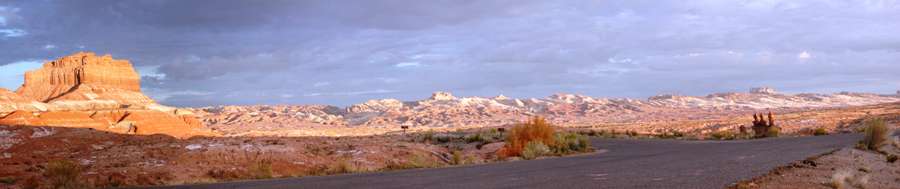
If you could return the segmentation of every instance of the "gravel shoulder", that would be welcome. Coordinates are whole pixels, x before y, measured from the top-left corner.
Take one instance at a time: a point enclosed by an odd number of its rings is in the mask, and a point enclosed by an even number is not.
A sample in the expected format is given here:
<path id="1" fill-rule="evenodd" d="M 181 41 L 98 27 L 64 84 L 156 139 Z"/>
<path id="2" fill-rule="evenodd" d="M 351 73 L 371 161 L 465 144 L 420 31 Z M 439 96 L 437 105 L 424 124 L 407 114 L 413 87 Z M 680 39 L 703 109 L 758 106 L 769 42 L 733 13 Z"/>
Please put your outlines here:
<path id="1" fill-rule="evenodd" d="M 792 163 L 786 166 L 776 168 L 767 174 L 743 182 L 734 188 L 767 188 L 771 189 L 792 188 L 882 188 L 887 189 L 900 188 L 900 161 L 888 162 L 886 154 L 900 155 L 900 144 L 895 134 L 892 141 L 880 148 L 885 154 L 848 147 L 828 153 Z"/>

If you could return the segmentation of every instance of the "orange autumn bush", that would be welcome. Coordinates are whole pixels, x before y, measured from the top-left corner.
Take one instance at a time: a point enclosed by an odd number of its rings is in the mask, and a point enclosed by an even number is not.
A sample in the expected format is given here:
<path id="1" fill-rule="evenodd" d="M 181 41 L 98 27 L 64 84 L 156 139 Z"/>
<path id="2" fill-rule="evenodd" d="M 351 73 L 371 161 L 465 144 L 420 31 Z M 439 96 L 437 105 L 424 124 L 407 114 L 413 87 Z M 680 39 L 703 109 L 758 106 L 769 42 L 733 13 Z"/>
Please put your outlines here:
<path id="1" fill-rule="evenodd" d="M 505 146 L 497 154 L 504 157 L 520 156 L 528 143 L 532 141 L 537 141 L 549 146 L 553 146 L 556 142 L 554 139 L 555 130 L 552 125 L 546 122 L 546 120 L 540 117 L 535 117 L 525 123 L 519 124 L 511 129 L 507 138 Z"/>

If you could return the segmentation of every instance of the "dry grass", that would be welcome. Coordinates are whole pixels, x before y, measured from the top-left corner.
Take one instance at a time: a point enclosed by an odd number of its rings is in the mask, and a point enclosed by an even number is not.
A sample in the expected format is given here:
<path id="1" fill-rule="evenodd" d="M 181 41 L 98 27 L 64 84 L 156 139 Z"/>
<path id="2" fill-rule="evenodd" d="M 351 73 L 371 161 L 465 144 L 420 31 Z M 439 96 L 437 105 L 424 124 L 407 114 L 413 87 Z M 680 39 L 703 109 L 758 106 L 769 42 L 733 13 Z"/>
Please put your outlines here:
<path id="1" fill-rule="evenodd" d="M 450 164 L 455 165 L 460 165 L 465 163 L 464 161 L 464 157 L 461 151 L 457 150 L 453 150 L 451 154 L 451 159 Z"/>
<path id="2" fill-rule="evenodd" d="M 354 165 L 350 160 L 346 159 L 340 159 L 331 164 L 327 170 L 327 174 L 340 174 L 351 173 L 362 172 L 358 166 Z"/>
<path id="3" fill-rule="evenodd" d="M 443 165 L 432 158 L 422 155 L 415 154 L 411 154 L 404 160 L 406 161 L 395 160 L 387 162 L 386 166 L 381 169 L 386 170 L 398 170 L 404 169 L 427 168 L 431 168 L 440 167 Z"/>
<path id="4" fill-rule="evenodd" d="M 517 156 L 521 156 L 523 151 L 528 143 L 534 141 L 538 141 L 545 145 L 554 145 L 555 143 L 554 137 L 555 129 L 541 117 L 535 117 L 529 121 L 529 122 L 517 125 L 511 129 L 508 136 L 506 145 L 502 150 L 498 151 L 498 154 L 505 157 Z"/>
<path id="5" fill-rule="evenodd" d="M 862 174 L 854 174 L 854 171 L 848 170 L 838 170 L 832 175 L 830 183 L 827 184 L 835 189 L 856 188 L 865 188 L 865 186 L 868 182 L 869 178 L 868 175 Z"/>
<path id="6" fill-rule="evenodd" d="M 878 151 L 880 146 L 884 144 L 888 139 L 889 129 L 885 123 L 882 119 L 870 119 L 865 122 L 865 131 L 864 129 L 865 138 L 861 141 L 865 149 L 871 150 Z"/>
<path id="7" fill-rule="evenodd" d="M 81 183 L 80 177 L 82 169 L 76 163 L 66 160 L 55 160 L 51 161 L 47 164 L 47 168 L 45 172 L 46 183 L 50 184 L 50 188 L 59 189 L 65 189 L 86 188 L 85 184 Z"/>

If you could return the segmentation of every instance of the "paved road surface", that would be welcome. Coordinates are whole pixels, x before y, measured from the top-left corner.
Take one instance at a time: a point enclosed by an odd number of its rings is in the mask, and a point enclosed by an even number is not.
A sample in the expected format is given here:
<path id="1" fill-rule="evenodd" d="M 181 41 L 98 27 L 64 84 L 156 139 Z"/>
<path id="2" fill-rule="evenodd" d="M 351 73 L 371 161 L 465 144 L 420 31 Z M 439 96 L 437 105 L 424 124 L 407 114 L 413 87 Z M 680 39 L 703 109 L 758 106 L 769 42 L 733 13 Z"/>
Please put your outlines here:
<path id="1" fill-rule="evenodd" d="M 775 167 L 850 145 L 862 137 L 853 134 L 814 137 L 784 138 L 742 141 L 704 141 L 593 139 L 594 148 L 609 150 L 603 153 L 557 158 L 448 168 L 407 170 L 389 172 L 270 180 L 166 187 L 167 188 L 249 188 L 272 189 L 305 188 L 327 189 L 332 188 L 409 188 L 413 189 L 428 188 L 464 189 L 473 188 L 723 188 L 737 181 L 764 174 Z"/>

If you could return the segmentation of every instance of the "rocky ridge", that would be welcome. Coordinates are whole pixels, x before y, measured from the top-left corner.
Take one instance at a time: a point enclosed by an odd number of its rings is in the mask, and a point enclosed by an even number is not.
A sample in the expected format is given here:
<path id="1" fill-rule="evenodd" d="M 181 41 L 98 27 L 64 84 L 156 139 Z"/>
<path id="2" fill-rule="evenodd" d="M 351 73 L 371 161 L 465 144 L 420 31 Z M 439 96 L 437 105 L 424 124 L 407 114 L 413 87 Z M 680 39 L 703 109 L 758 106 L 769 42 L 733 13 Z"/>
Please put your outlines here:
<path id="1" fill-rule="evenodd" d="M 377 127 L 399 130 L 400 126 L 442 128 L 463 127 L 496 126 L 515 123 L 530 116 L 542 116 L 556 124 L 567 126 L 589 125 L 600 123 L 628 123 L 663 122 L 675 120 L 708 119 L 719 115 L 742 114 L 757 111 L 777 111 L 856 106 L 895 102 L 900 101 L 899 96 L 861 93 L 814 94 L 810 93 L 794 94 L 781 94 L 770 88 L 755 88 L 747 93 L 720 93 L 703 96 L 660 95 L 643 100 L 624 98 L 598 98 L 575 94 L 556 94 L 543 98 L 509 98 L 501 95 L 496 97 L 455 97 L 447 92 L 436 92 L 429 99 L 405 102 L 395 99 L 371 100 L 345 108 L 323 105 L 241 106 L 220 106 L 195 109 L 204 123 L 213 128 L 225 129 L 237 127 L 260 128 L 273 128 L 295 126 L 313 128 L 326 126 Z"/>
<path id="2" fill-rule="evenodd" d="M 58 126 L 67 127 L 82 127 L 115 132 L 143 134 L 154 134 L 159 133 L 182 137 L 189 136 L 201 131 L 202 125 L 190 111 L 160 105 L 140 91 L 140 77 L 127 60 L 113 59 L 111 55 L 98 56 L 89 52 L 80 52 L 75 54 L 47 62 L 39 69 L 26 72 L 24 84 L 14 93 L 8 90 L 0 89 L 0 125 Z"/>

